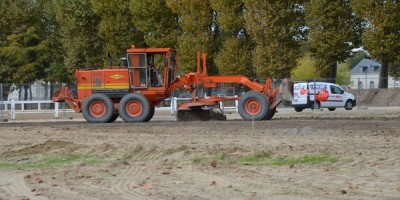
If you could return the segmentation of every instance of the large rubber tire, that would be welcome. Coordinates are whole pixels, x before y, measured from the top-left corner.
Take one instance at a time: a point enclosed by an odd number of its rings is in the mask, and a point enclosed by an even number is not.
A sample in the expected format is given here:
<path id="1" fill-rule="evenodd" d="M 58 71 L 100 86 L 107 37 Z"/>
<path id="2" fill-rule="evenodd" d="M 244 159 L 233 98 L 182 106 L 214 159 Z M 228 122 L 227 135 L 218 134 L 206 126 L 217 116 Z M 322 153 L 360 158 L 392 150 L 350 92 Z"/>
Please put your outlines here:
<path id="1" fill-rule="evenodd" d="M 294 110 L 297 112 L 302 112 L 303 110 L 303 108 L 299 107 L 294 107 Z"/>
<path id="2" fill-rule="evenodd" d="M 150 106 L 150 111 L 148 116 L 147 117 L 144 121 L 145 122 L 146 122 L 150 121 L 153 117 L 155 113 L 155 107 L 154 106 Z"/>
<path id="3" fill-rule="evenodd" d="M 337 109 L 335 108 L 328 108 L 329 111 L 335 111 Z"/>
<path id="4" fill-rule="evenodd" d="M 253 120 L 258 121 L 263 120 L 267 113 L 269 109 L 268 102 L 266 98 L 262 93 L 255 91 L 249 91 L 244 94 L 239 100 L 238 111 L 240 115 L 243 119 L 248 121 Z"/>
<path id="5" fill-rule="evenodd" d="M 344 109 L 345 108 L 347 110 L 352 110 L 354 105 L 354 102 L 353 101 L 349 99 L 349 100 L 346 101 Z"/>
<path id="6" fill-rule="evenodd" d="M 151 111 L 150 104 L 148 100 L 142 94 L 136 93 L 131 93 L 126 95 L 121 99 L 121 100 L 119 104 L 119 113 L 121 118 L 126 122 L 145 122 L 147 118 L 148 118 Z"/>
<path id="7" fill-rule="evenodd" d="M 91 123 L 105 123 L 109 121 L 113 116 L 114 110 L 114 106 L 111 99 L 107 96 L 105 94 L 95 93 L 88 97 L 83 103 L 82 108 L 82 112 L 83 116 L 86 120 L 87 121 Z"/>
<path id="8" fill-rule="evenodd" d="M 268 120 L 273 119 L 271 118 L 275 115 L 276 111 L 276 107 L 273 109 L 268 109 L 268 110 L 264 118 L 264 120 Z"/>

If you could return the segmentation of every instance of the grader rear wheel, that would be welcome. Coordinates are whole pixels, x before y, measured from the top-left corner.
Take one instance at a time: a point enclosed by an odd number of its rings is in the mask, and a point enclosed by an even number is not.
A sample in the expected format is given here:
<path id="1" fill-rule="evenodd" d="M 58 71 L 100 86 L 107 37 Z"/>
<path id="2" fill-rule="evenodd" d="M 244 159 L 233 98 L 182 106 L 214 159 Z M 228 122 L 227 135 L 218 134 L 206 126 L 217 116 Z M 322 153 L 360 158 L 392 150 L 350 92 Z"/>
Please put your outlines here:
<path id="1" fill-rule="evenodd" d="M 150 111 L 148 116 L 147 117 L 144 121 L 145 122 L 146 122 L 150 121 L 153 117 L 155 113 L 155 107 L 154 106 L 150 106 Z"/>
<path id="2" fill-rule="evenodd" d="M 83 116 L 86 120 L 87 121 L 93 123 L 105 123 L 109 121 L 113 116 L 114 108 L 113 104 L 111 100 L 108 96 L 99 93 L 95 93 L 88 97 L 83 103 L 82 108 L 82 112 Z"/>
<path id="3" fill-rule="evenodd" d="M 145 122 L 149 120 L 149 116 L 151 113 L 151 109 L 150 104 L 146 98 L 142 94 L 136 93 L 132 93 L 124 96 L 121 100 L 119 104 L 119 113 L 121 118 L 126 122 Z"/>

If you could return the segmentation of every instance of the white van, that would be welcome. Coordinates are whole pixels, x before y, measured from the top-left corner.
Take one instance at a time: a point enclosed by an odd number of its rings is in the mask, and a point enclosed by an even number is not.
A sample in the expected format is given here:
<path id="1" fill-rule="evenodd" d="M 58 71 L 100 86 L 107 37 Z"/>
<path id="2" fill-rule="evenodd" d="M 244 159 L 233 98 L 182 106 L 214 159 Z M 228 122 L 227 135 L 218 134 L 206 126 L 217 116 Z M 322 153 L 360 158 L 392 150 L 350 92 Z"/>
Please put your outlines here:
<path id="1" fill-rule="evenodd" d="M 344 108 L 347 110 L 351 110 L 356 104 L 356 100 L 353 94 L 345 92 L 341 87 L 335 84 L 324 82 L 315 82 L 316 87 L 314 87 L 314 82 L 306 82 L 302 83 L 295 83 L 293 89 L 293 96 L 292 105 L 297 112 L 301 112 L 305 108 L 317 109 L 322 108 L 328 108 L 329 111 L 333 111 L 337 108 Z M 314 106 L 314 93 L 316 93 L 316 102 Z"/>

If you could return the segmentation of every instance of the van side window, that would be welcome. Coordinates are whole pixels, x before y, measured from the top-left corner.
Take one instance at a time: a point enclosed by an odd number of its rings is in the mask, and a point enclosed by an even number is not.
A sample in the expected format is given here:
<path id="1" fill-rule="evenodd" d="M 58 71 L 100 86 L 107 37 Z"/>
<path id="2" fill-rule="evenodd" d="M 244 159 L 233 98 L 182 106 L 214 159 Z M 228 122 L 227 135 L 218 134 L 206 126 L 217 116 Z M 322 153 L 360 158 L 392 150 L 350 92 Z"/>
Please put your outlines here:
<path id="1" fill-rule="evenodd" d="M 330 87 L 332 95 L 333 94 L 343 94 L 344 91 L 340 88 L 336 86 L 332 85 Z"/>

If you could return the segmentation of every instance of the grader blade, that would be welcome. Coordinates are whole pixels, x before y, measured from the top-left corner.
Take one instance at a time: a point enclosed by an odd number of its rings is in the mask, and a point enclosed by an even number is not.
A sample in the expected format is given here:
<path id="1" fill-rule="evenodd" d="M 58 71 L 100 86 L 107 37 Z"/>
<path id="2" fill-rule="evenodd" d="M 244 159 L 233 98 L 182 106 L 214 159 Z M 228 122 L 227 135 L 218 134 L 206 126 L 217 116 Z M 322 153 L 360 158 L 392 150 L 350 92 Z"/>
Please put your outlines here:
<path id="1" fill-rule="evenodd" d="M 178 121 L 200 121 L 219 120 L 226 120 L 226 116 L 221 112 L 217 109 L 208 108 L 204 109 L 196 107 L 192 108 L 179 109 L 177 110 L 176 117 Z"/>

